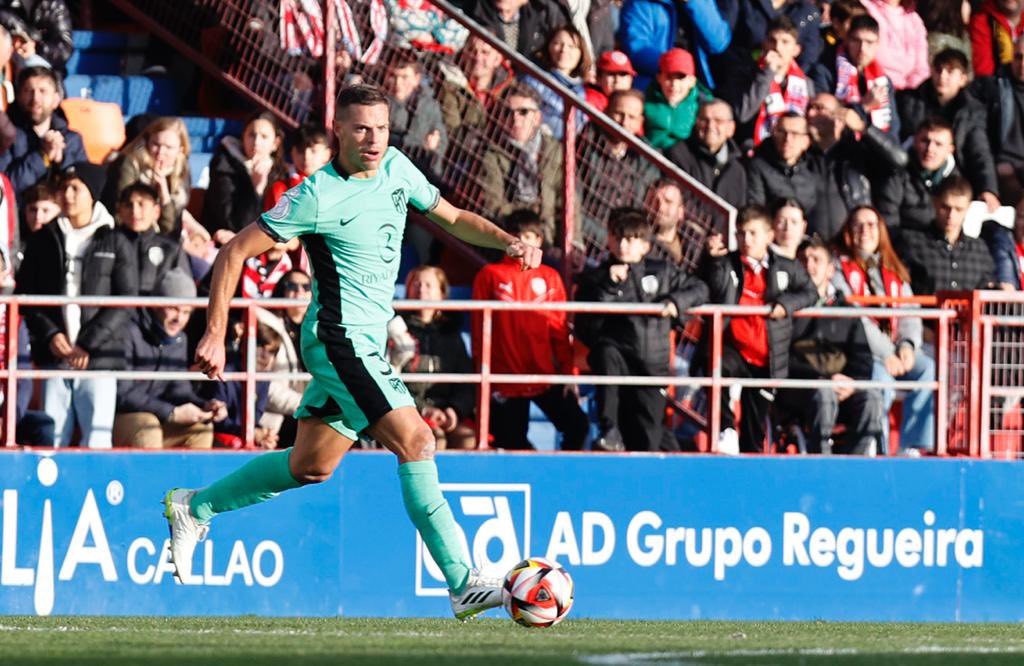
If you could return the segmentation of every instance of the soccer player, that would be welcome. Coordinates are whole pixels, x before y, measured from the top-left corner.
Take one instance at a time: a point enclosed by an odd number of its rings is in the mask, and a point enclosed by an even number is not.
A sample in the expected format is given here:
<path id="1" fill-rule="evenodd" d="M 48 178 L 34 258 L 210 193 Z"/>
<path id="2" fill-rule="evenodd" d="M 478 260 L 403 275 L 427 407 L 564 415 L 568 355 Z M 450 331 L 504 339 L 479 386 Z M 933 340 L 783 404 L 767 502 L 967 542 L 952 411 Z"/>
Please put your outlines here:
<path id="1" fill-rule="evenodd" d="M 190 581 L 194 548 L 207 534 L 212 517 L 271 499 L 280 492 L 327 480 L 363 430 L 399 457 L 399 480 L 406 510 L 448 583 L 453 613 L 463 620 L 500 604 L 500 578 L 485 577 L 465 561 L 453 515 L 439 488 L 432 431 L 417 412 L 412 396 L 385 359 L 386 323 L 394 316 L 391 304 L 408 204 L 458 238 L 485 247 L 502 249 L 526 270 L 540 266 L 541 250 L 525 244 L 478 215 L 452 206 L 401 151 L 389 146 L 389 109 L 386 96 L 374 86 L 354 85 L 339 92 L 334 128 L 339 144 L 338 157 L 284 195 L 277 205 L 243 230 L 222 248 L 214 265 L 207 328 L 196 350 L 196 363 L 210 378 L 220 378 L 224 366 L 228 305 L 236 287 L 244 261 L 296 236 L 303 242 L 313 270 L 313 299 L 303 323 L 302 356 L 313 378 L 296 413 L 298 427 L 294 449 L 265 453 L 204 489 L 171 489 L 163 499 L 171 533 L 171 555 L 179 581 Z"/>

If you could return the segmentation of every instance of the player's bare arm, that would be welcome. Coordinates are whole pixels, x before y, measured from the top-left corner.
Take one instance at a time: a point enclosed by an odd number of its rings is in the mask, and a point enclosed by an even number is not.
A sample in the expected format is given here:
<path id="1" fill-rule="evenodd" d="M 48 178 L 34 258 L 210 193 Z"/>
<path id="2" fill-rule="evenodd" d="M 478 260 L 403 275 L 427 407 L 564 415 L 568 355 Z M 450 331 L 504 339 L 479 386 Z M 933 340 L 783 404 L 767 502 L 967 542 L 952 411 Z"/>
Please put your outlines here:
<path id="1" fill-rule="evenodd" d="M 236 290 L 245 260 L 251 257 L 260 255 L 273 247 L 276 242 L 260 228 L 257 223 L 251 223 L 220 249 L 212 269 L 213 273 L 205 333 L 197 346 L 195 360 L 201 371 L 211 378 L 221 379 L 225 363 L 225 337 L 230 301 Z"/>
<path id="2" fill-rule="evenodd" d="M 522 269 L 527 270 L 539 267 L 543 255 L 540 250 L 522 243 L 519 239 L 509 234 L 487 219 L 470 211 L 455 206 L 442 197 L 434 208 L 428 215 L 429 219 L 438 224 L 452 235 L 468 243 L 479 246 L 503 250 L 511 257 L 520 259 Z"/>

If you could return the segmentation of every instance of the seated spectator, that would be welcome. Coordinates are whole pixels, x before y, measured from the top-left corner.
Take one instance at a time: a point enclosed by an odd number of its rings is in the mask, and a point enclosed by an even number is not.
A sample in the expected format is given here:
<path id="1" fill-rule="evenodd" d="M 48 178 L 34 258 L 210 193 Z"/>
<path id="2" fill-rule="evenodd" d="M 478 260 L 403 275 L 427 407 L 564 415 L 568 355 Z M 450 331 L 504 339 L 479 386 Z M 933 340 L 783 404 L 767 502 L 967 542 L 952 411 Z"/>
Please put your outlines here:
<path id="1" fill-rule="evenodd" d="M 573 374 L 573 353 L 566 312 L 538 312 L 496 311 L 493 315 L 491 372 L 505 374 Z M 527 436 L 531 402 L 537 405 L 562 435 L 561 448 L 565 450 L 581 450 L 587 437 L 590 423 L 578 404 L 578 387 L 571 385 L 525 384 L 494 384 L 491 400 L 491 430 L 494 447 L 529 450 L 535 448 Z M 473 283 L 473 299 L 537 303 L 566 301 L 565 287 L 559 274 L 551 267 L 543 265 L 534 270 L 523 272 L 516 261 L 507 257 L 480 269 Z M 538 216 L 531 210 L 518 210 L 505 218 L 503 227 L 525 244 L 540 248 L 543 244 L 543 226 Z M 473 356 L 479 366 L 482 346 L 482 313 L 473 312 Z"/>
<path id="2" fill-rule="evenodd" d="M 138 263 L 138 294 L 145 296 L 153 295 L 170 272 L 175 269 L 191 277 L 191 269 L 187 255 L 178 241 L 158 234 L 158 223 L 161 218 L 161 206 L 158 191 L 149 185 L 138 182 L 121 190 L 117 211 L 118 230 L 135 249 Z"/>
<path id="3" fill-rule="evenodd" d="M 462 126 L 482 128 L 488 124 L 490 115 L 497 99 L 514 78 L 511 67 L 499 51 L 479 37 L 473 36 L 468 39 L 457 60 L 459 68 L 442 63 L 441 68 L 442 80 L 438 97 L 445 126 L 450 135 Z"/>
<path id="4" fill-rule="evenodd" d="M 16 83 L 16 105 L 9 112 L 16 129 L 15 141 L 9 152 L 0 156 L 0 170 L 7 174 L 19 196 L 29 187 L 66 167 L 87 160 L 81 136 L 69 129 L 63 116 L 57 112 L 61 97 L 59 81 L 52 69 L 40 67 L 29 67 L 20 71 Z"/>
<path id="5" fill-rule="evenodd" d="M 552 0 L 464 0 L 461 4 L 465 9 L 466 14 L 503 41 L 510 47 L 527 57 L 536 59 L 536 55 L 543 55 L 543 50 L 548 42 L 550 33 L 557 28 L 570 23 L 570 18 L 566 4 Z"/>
<path id="6" fill-rule="evenodd" d="M 30 237 L 17 278 L 17 293 L 71 296 L 129 296 L 137 294 L 138 267 L 136 253 L 123 235 L 115 232 L 113 218 L 98 199 L 103 187 L 104 172 L 101 167 L 82 161 L 63 175 L 61 191 L 62 216 Z M 124 368 L 123 333 L 131 314 L 128 309 L 70 305 L 62 307 L 25 307 L 24 312 L 32 337 L 33 362 L 41 369 L 116 370 Z M 69 447 L 76 423 L 81 433 L 81 444 L 90 448 L 110 448 L 115 406 L 116 380 L 109 378 L 58 378 L 43 379 L 42 409 L 53 419 L 56 431 L 55 446 Z"/>
<path id="7" fill-rule="evenodd" d="M 66 64 L 73 52 L 72 27 L 71 13 L 65 0 L 49 0 L 45 2 L 31 2 L 8 0 L 0 4 L 0 24 L 4 25 L 12 35 L 18 34 L 16 47 L 20 57 L 27 61 L 33 56 L 37 56 L 46 61 L 51 68 L 64 73 Z"/>
<path id="8" fill-rule="evenodd" d="M 600 111 L 605 111 L 608 105 L 610 96 L 615 92 L 632 89 L 634 78 L 637 74 L 626 54 L 616 50 L 602 53 L 596 64 L 596 74 L 595 81 L 585 85 L 586 101 Z"/>
<path id="9" fill-rule="evenodd" d="M 291 343 L 291 348 L 297 352 L 295 360 L 296 365 L 300 371 L 305 371 L 304 361 L 301 355 L 302 343 L 301 328 L 308 306 L 294 306 L 274 311 L 279 314 L 284 326 L 285 332 Z M 282 277 L 275 287 L 273 298 L 299 299 L 309 301 L 312 297 L 312 284 L 310 276 L 305 271 L 294 269 Z M 282 359 L 278 358 L 278 366 Z"/>
<path id="10" fill-rule="evenodd" d="M 795 199 L 813 221 L 819 202 L 818 197 L 824 186 L 824 166 L 821 156 L 808 152 L 811 145 L 807 118 L 794 112 L 787 112 L 773 128 L 772 140 L 760 145 L 747 166 L 748 188 L 748 201 L 763 206 L 778 199 Z"/>
<path id="11" fill-rule="evenodd" d="M 877 389 L 855 389 L 846 385 L 817 389 L 789 389 L 780 392 L 780 412 L 796 415 L 807 430 L 806 453 L 876 455 L 881 442 L 882 398 Z M 794 320 L 789 359 L 789 376 L 795 379 L 845 381 L 870 379 L 872 375 L 872 357 L 862 322 L 857 318 L 826 317 Z M 817 307 L 845 306 L 842 296 L 831 282 L 835 269 L 828 246 L 816 236 L 801 245 L 800 258 L 817 291 Z M 840 423 L 847 426 L 841 444 L 832 444 L 833 429 Z"/>
<path id="12" fill-rule="evenodd" d="M 972 47 L 968 29 L 972 12 L 971 3 L 960 0 L 932 0 L 916 7 L 927 30 L 929 61 L 938 53 L 949 48 L 959 50 L 970 59 L 972 58 Z"/>
<path id="13" fill-rule="evenodd" d="M 879 35 L 880 41 L 876 59 L 896 90 L 912 89 L 921 84 L 928 76 L 928 53 L 927 32 L 921 19 L 915 10 L 914 4 L 905 0 L 862 0 L 867 11 L 878 23 L 880 27 Z"/>
<path id="14" fill-rule="evenodd" d="M 685 141 L 679 141 L 666 151 L 666 157 L 733 206 L 742 207 L 747 201 L 747 175 L 738 149 L 733 140 L 736 130 L 732 107 L 722 100 L 714 99 L 702 103 L 697 113 L 693 134 Z M 718 229 L 718 233 L 725 233 L 725 229 Z"/>
<path id="15" fill-rule="evenodd" d="M 993 210 L 999 206 L 998 185 L 992 151 L 988 140 L 985 109 L 968 91 L 969 71 L 966 57 L 957 50 L 945 50 L 934 57 L 930 79 L 913 91 L 904 91 L 897 99 L 905 133 L 909 134 L 929 117 L 940 116 L 953 125 L 957 163 L 973 186 L 976 196 L 982 200 Z"/>
<path id="16" fill-rule="evenodd" d="M 294 268 L 288 252 L 289 243 L 276 243 L 271 249 L 266 252 L 246 260 L 243 265 L 239 296 L 243 298 L 267 298 L 271 297 L 279 281 Z"/>
<path id="17" fill-rule="evenodd" d="M 973 74 L 978 77 L 994 75 L 1001 66 L 1009 64 L 1012 60 L 1012 46 L 1024 33 L 1024 23 L 1021 19 L 1022 3 L 1018 0 L 984 0 L 970 18 L 969 33 L 973 58 Z"/>
<path id="18" fill-rule="evenodd" d="M 768 27 L 759 68 L 752 79 L 735 75 L 722 86 L 735 90 L 730 100 L 738 110 L 739 120 L 745 125 L 744 138 L 753 136 L 753 145 L 757 146 L 770 137 L 776 124 L 787 114 L 803 115 L 814 92 L 813 84 L 796 61 L 802 50 L 798 29 L 789 19 L 782 17 L 771 22 Z"/>
<path id="19" fill-rule="evenodd" d="M 699 83 L 695 74 L 695 67 L 692 55 L 683 49 L 673 48 L 661 56 L 656 81 L 646 91 L 644 110 L 645 123 L 644 128 L 645 135 L 652 146 L 660 150 L 668 148 L 677 142 L 688 138 L 692 132 L 699 104 L 712 98 L 710 92 Z"/>
<path id="20" fill-rule="evenodd" d="M 933 199 L 936 216 L 930 229 L 906 231 L 900 235 L 899 254 L 909 269 L 913 291 L 917 294 L 934 294 L 940 291 L 957 291 L 992 288 L 995 278 L 995 265 L 983 241 L 962 234 L 962 227 L 971 198 L 970 184 L 962 177 L 949 177 L 938 186 Z"/>
<path id="21" fill-rule="evenodd" d="M 837 242 L 837 259 L 839 270 L 834 273 L 833 284 L 845 296 L 913 297 L 909 272 L 892 247 L 885 222 L 876 209 L 861 206 L 850 213 Z M 866 318 L 862 320 L 874 363 L 872 379 L 882 381 L 932 381 L 935 377 L 935 362 L 924 352 L 922 319 L 915 317 L 886 318 Z M 930 448 L 935 439 L 934 426 L 934 393 L 926 389 L 911 389 L 903 401 L 900 440 L 903 449 Z M 888 414 L 895 395 L 893 388 L 883 388 L 882 453 L 888 454 Z"/>
<path id="22" fill-rule="evenodd" d="M 383 88 L 387 95 L 390 114 L 390 144 L 405 152 L 427 174 L 434 174 L 440 166 L 440 161 L 447 149 L 448 141 L 447 131 L 443 123 L 440 106 L 434 98 L 430 87 L 423 85 L 423 68 L 414 52 L 407 51 L 400 54 L 389 65 L 385 75 Z"/>
<path id="23" fill-rule="evenodd" d="M 285 177 L 286 171 L 283 158 L 283 132 L 273 114 L 266 110 L 249 118 L 244 127 L 241 139 L 232 136 L 224 137 L 216 148 L 210 166 L 210 183 L 205 197 L 201 222 L 217 244 L 222 245 L 229 241 L 236 233 L 249 224 L 261 213 L 264 193 L 269 184 Z"/>
<path id="24" fill-rule="evenodd" d="M 772 0 L 768 2 L 760 2 L 753 0 L 723 0 L 718 3 L 723 17 L 731 28 L 732 38 L 724 57 L 718 59 L 715 72 L 719 85 L 738 73 L 745 75 L 749 68 L 751 54 L 762 48 L 771 37 L 774 25 L 788 24 L 793 27 L 793 39 L 802 47 L 795 58 L 800 71 L 807 72 L 819 59 L 823 46 L 820 30 L 820 13 L 814 3 L 807 0 Z"/>
<path id="25" fill-rule="evenodd" d="M 618 42 L 637 70 L 636 88 L 645 91 L 657 73 L 659 56 L 675 46 L 683 46 L 696 55 L 699 77 L 710 89 L 716 85 L 711 66 L 712 57 L 723 53 L 729 45 L 733 33 L 720 8 L 720 4 L 712 0 L 694 0 L 680 4 L 658 0 L 625 0 L 619 17 Z"/>
<path id="26" fill-rule="evenodd" d="M 563 26 L 552 31 L 539 58 L 540 63 L 553 78 L 581 98 L 585 96 L 582 78 L 590 72 L 592 65 L 591 57 L 579 32 L 573 26 Z M 540 98 L 543 123 L 550 131 L 553 138 L 559 141 L 563 138 L 565 131 L 564 99 L 544 83 L 530 76 L 525 76 L 522 82 L 535 89 Z M 580 133 L 587 118 L 580 110 L 575 115 L 575 132 Z"/>
<path id="27" fill-rule="evenodd" d="M 479 180 L 482 192 L 482 210 L 491 218 L 502 217 L 520 208 L 527 207 L 539 213 L 544 226 L 545 243 L 561 248 L 561 215 L 564 177 L 561 145 L 550 137 L 541 132 L 540 98 L 532 88 L 518 84 L 507 89 L 504 98 L 505 123 L 504 128 L 505 140 L 490 144 L 483 156 Z"/>
<path id="28" fill-rule="evenodd" d="M 868 120 L 870 125 L 899 137 L 899 114 L 895 113 L 895 89 L 876 59 L 879 42 L 879 24 L 874 18 L 864 15 L 851 20 L 847 37 L 837 50 L 832 60 L 818 63 L 811 73 L 817 93 L 833 93 L 842 104 L 850 106 Z"/>
<path id="29" fill-rule="evenodd" d="M 461 335 L 462 317 L 456 313 L 426 309 L 395 317 L 388 325 L 389 341 L 389 360 L 398 371 L 416 373 L 472 373 L 474 369 Z M 475 408 L 475 390 L 471 384 L 409 382 L 408 387 L 422 416 L 434 433 L 439 449 L 471 449 L 476 447 L 476 429 L 473 420 Z M 442 269 L 432 266 L 421 266 L 410 272 L 406 280 L 406 298 L 430 301 L 446 300 L 449 294 L 449 282 Z M 492 432 L 498 432 L 497 427 L 492 427 Z"/>
<path id="30" fill-rule="evenodd" d="M 117 415 L 114 421 L 113 440 L 118 446 L 157 449 L 181 446 L 192 449 L 210 449 L 213 442 L 213 423 L 228 417 L 224 403 L 201 398 L 195 391 L 191 383 L 184 380 L 121 380 L 117 387 Z M 123 337 L 127 371 L 187 371 L 190 365 L 186 350 L 185 329 L 193 308 L 189 306 L 164 306 L 139 309 L 136 318 L 129 323 L 127 333 Z M 164 276 L 155 295 L 174 298 L 196 298 L 196 290 L 190 274 L 173 269 Z"/>
<path id="31" fill-rule="evenodd" d="M 706 302 L 708 291 L 704 282 L 667 261 L 649 258 L 651 227 L 645 215 L 637 209 L 616 209 L 610 215 L 608 229 L 608 258 L 598 266 L 584 270 L 578 277 L 577 300 L 610 303 L 663 303 L 661 315 L 578 315 L 576 322 L 576 334 L 590 349 L 588 361 L 594 374 L 608 376 L 638 375 L 663 376 L 669 374 L 670 330 L 686 319 L 686 310 Z M 660 386 L 598 385 L 597 392 L 600 435 L 593 448 L 602 450 L 661 451 L 679 450 L 674 437 L 663 425 L 666 401 Z"/>
<path id="32" fill-rule="evenodd" d="M 807 238 L 808 225 L 802 208 L 798 202 L 792 199 L 783 199 L 774 203 L 771 211 L 774 242 L 769 247 L 779 256 L 793 260 L 799 260 L 798 251 Z"/>
<path id="33" fill-rule="evenodd" d="M 158 233 L 170 236 L 180 233 L 182 222 L 181 217 L 189 202 L 191 191 L 191 176 L 188 164 L 190 149 L 187 129 L 181 119 L 163 116 L 145 127 L 139 136 L 125 147 L 121 155 L 111 166 L 103 198 L 104 205 L 111 209 L 120 202 L 121 194 L 129 185 L 139 182 L 153 187 L 159 194 L 160 217 L 158 221 Z"/>
<path id="34" fill-rule="evenodd" d="M 651 219 L 653 231 L 653 252 L 660 254 L 659 258 L 667 258 L 671 263 L 678 264 L 683 260 L 685 249 L 680 229 L 684 223 L 686 211 L 681 188 L 676 181 L 663 177 L 651 185 L 644 200 L 644 209 Z"/>
<path id="35" fill-rule="evenodd" d="M 204 382 L 203 388 L 208 400 L 226 406 L 227 417 L 214 423 L 214 447 L 240 449 L 249 444 L 243 440 L 245 383 L 237 382 Z M 262 323 L 257 323 L 255 371 L 260 372 L 272 372 L 282 340 L 274 329 Z M 255 384 L 255 401 L 248 406 L 254 410 L 254 422 L 259 425 L 266 408 L 270 382 L 258 380 Z M 279 436 L 268 428 L 256 426 L 253 443 L 257 448 L 274 449 L 278 446 Z M 227 356 L 224 373 L 244 371 L 244 365 L 239 353 L 232 353 Z"/>
<path id="36" fill-rule="evenodd" d="M 770 306 L 772 310 L 766 319 L 763 315 L 732 317 L 723 332 L 723 354 L 720 360 L 722 376 L 750 378 L 784 378 L 788 376 L 789 353 L 793 330 L 792 313 L 817 301 L 817 291 L 800 262 L 779 256 L 770 249 L 773 234 L 770 215 L 762 206 L 752 205 L 741 210 L 737 220 L 738 251 L 729 252 L 721 235 L 709 236 L 708 249 L 710 257 L 708 273 L 709 302 L 729 305 Z M 765 421 L 774 393 L 772 389 L 742 389 L 740 401 L 743 418 L 738 431 L 727 388 L 722 391 L 722 429 L 718 443 L 718 452 L 729 454 L 763 452 L 766 434 Z"/>
<path id="37" fill-rule="evenodd" d="M 332 156 L 330 141 L 326 131 L 321 126 L 305 125 L 295 131 L 290 151 L 291 165 L 284 178 L 272 182 L 266 192 L 263 204 L 265 210 L 270 210 L 287 190 L 298 185 L 307 177 L 328 164 Z"/>
<path id="38" fill-rule="evenodd" d="M 995 77 L 976 80 L 974 85 L 987 108 L 987 126 L 989 142 L 993 152 L 1000 198 L 1004 203 L 1015 207 L 1024 197 L 1024 110 L 1024 37 L 1015 42 L 1013 49 L 1013 60 L 1008 68 L 1001 68 Z"/>
<path id="39" fill-rule="evenodd" d="M 21 247 L 18 253 L 22 252 L 29 236 L 54 220 L 60 215 L 59 195 L 52 185 L 46 182 L 41 182 L 29 188 L 22 194 L 21 203 L 21 212 L 20 237 Z"/>
<path id="40" fill-rule="evenodd" d="M 906 169 L 890 169 L 875 192 L 875 203 L 890 229 L 929 229 L 936 215 L 931 199 L 938 187 L 947 179 L 960 176 L 954 153 L 953 126 L 942 118 L 932 118 L 922 123 L 915 136 Z"/>
<path id="41" fill-rule="evenodd" d="M 462 48 L 469 34 L 468 30 L 457 21 L 449 17 L 426 0 L 388 0 L 387 4 L 395 46 L 405 49 L 416 49 L 446 53 L 453 53 Z"/>

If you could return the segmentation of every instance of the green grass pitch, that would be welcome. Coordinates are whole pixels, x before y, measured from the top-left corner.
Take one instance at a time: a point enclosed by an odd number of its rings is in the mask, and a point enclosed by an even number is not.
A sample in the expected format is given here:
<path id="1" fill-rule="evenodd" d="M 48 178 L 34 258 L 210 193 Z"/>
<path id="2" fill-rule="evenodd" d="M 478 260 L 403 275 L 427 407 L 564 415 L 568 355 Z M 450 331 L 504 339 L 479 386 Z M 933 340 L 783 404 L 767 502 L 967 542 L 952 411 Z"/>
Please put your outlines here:
<path id="1" fill-rule="evenodd" d="M 30 664 L 122 665 L 131 664 L 277 666 L 296 664 L 479 664 L 489 666 L 506 663 L 603 665 L 632 664 L 871 664 L 1024 664 L 1024 626 L 1005 624 L 915 624 L 747 622 L 634 622 L 571 620 L 549 630 L 526 630 L 503 618 L 480 619 L 463 624 L 453 620 L 377 619 L 154 618 L 0 617 L 0 663 L 7 665 Z"/>

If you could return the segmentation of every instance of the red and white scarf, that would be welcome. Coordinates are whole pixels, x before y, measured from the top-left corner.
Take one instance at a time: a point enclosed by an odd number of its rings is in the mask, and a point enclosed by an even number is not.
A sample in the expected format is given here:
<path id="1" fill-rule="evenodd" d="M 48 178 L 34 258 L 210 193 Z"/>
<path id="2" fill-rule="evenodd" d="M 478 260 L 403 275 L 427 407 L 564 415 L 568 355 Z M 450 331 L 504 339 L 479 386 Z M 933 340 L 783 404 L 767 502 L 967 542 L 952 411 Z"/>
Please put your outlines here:
<path id="1" fill-rule="evenodd" d="M 1024 289 L 1024 243 L 1018 243 L 1015 244 L 1017 263 L 1021 288 Z"/>
<path id="2" fill-rule="evenodd" d="M 247 260 L 244 265 L 242 277 L 242 298 L 270 298 L 279 280 L 292 269 L 292 261 L 286 252 L 272 267 L 266 254 L 262 254 Z"/>
<path id="3" fill-rule="evenodd" d="M 809 88 L 806 76 L 794 61 L 790 66 L 785 81 L 785 89 L 773 76 L 770 92 L 762 103 L 755 123 L 754 134 L 754 141 L 757 146 L 770 136 L 777 120 L 787 112 L 797 112 L 804 116 L 809 102 Z M 764 64 L 762 60 L 762 69 Z"/>
<path id="4" fill-rule="evenodd" d="M 840 257 L 841 268 L 853 295 L 858 296 L 881 296 L 895 299 L 902 295 L 904 283 L 896 273 L 884 267 L 879 266 L 886 294 L 872 294 L 870 282 L 866 271 L 851 257 L 844 255 Z M 890 318 L 890 332 L 894 339 L 897 335 L 898 323 L 897 318 Z"/>
<path id="5" fill-rule="evenodd" d="M 835 95 L 840 102 L 847 104 L 859 104 L 862 98 L 859 86 L 859 73 L 856 66 L 849 60 L 844 51 L 840 48 L 836 60 L 836 88 Z M 886 96 L 886 103 L 872 109 L 867 109 L 872 125 L 886 132 L 891 128 L 892 114 L 891 100 Z M 866 82 L 866 89 L 871 90 L 877 87 L 888 89 L 889 81 L 876 59 L 864 68 L 863 75 Z"/>
<path id="6" fill-rule="evenodd" d="M 317 58 L 323 55 L 325 36 L 324 18 L 319 0 L 280 0 L 280 32 L 282 49 L 304 51 Z M 383 0 L 370 0 L 370 25 L 374 38 L 364 51 L 362 41 L 352 8 L 346 0 L 334 0 L 337 21 L 336 28 L 345 49 L 358 61 L 367 64 L 376 64 L 387 38 L 389 20 Z"/>

